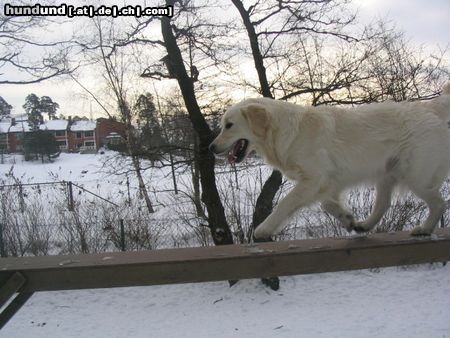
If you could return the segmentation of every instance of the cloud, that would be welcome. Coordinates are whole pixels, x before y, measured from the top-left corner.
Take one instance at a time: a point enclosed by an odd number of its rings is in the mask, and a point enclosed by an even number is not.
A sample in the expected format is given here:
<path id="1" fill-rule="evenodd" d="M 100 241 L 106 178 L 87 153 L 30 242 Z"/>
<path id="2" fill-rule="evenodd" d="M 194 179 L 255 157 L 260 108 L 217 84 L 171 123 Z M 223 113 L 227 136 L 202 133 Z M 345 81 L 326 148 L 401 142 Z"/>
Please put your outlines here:
<path id="1" fill-rule="evenodd" d="M 360 13 L 363 18 L 370 21 L 377 17 L 382 18 L 388 18 L 399 29 L 403 30 L 408 38 L 419 44 L 435 45 L 439 44 L 442 47 L 446 47 L 450 42 L 450 1 L 446 0 L 429 0 L 425 1 L 421 0 L 355 0 L 355 5 L 360 9 Z"/>

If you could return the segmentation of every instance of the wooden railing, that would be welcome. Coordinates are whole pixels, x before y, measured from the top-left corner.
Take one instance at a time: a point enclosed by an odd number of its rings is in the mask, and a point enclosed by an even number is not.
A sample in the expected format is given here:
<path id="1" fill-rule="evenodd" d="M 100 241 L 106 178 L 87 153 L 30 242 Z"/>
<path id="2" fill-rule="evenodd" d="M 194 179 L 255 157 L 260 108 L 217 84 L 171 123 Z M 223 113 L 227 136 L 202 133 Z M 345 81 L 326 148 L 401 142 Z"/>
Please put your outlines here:
<path id="1" fill-rule="evenodd" d="M 138 286 L 162 284 L 215 281 L 314 273 L 415 264 L 430 262 L 442 262 L 450 260 L 450 228 L 437 229 L 434 235 L 426 237 L 411 237 L 408 232 L 383 233 L 338 239 L 331 238 L 260 243 L 247 245 L 231 245 L 196 248 L 170 249 L 134 252 L 120 252 L 84 255 L 5 258 L 0 259 L 0 307 L 16 295 L 14 299 L 0 315 L 0 328 L 4 325 L 34 292 L 43 291 Z"/>

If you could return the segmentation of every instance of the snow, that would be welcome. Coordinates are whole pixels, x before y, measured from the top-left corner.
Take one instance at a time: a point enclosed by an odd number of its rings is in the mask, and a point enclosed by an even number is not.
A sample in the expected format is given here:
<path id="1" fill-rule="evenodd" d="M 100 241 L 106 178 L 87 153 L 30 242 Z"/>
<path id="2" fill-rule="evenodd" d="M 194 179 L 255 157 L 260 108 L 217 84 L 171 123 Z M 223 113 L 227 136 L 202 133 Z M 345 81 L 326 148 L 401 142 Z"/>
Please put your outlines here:
<path id="1" fill-rule="evenodd" d="M 10 125 L 10 122 L 0 122 L 0 133 L 7 133 L 9 129 Z"/>
<path id="2" fill-rule="evenodd" d="M 45 163 L 38 161 L 25 161 L 22 155 L 16 154 L 11 155 L 6 159 L 5 164 L 0 164 L 0 174 L 8 172 L 12 165 L 16 176 L 23 178 L 23 183 L 27 183 L 55 181 L 55 176 L 65 180 L 72 180 L 82 183 L 86 175 L 81 172 L 84 170 L 90 170 L 89 180 L 100 180 L 101 176 L 98 172 L 98 166 L 100 166 L 101 156 L 93 154 L 77 154 L 61 153 L 55 162 Z"/>
<path id="3" fill-rule="evenodd" d="M 9 131 L 10 132 L 26 132 L 31 130 L 29 125 L 28 122 L 29 121 L 16 121 L 15 124 L 10 126 Z"/>
<path id="4" fill-rule="evenodd" d="M 47 120 L 49 121 L 45 121 L 44 124 L 42 124 L 38 127 L 42 130 L 66 130 L 68 126 L 68 121 L 66 120 Z"/>
<path id="5" fill-rule="evenodd" d="M 450 265 L 435 264 L 418 266 L 307 275 L 281 278 L 281 289 L 275 292 L 265 287 L 257 280 L 242 280 L 231 288 L 224 282 L 90 290 L 36 293 L 5 327 L 0 333 L 0 338 L 53 337 L 66 338 L 77 337 L 114 338 L 131 337 L 135 338 L 162 337 L 328 337 L 450 337 Z"/>
<path id="6" fill-rule="evenodd" d="M 71 131 L 90 131 L 95 129 L 96 127 L 96 121 L 86 121 L 80 120 L 82 121 L 75 121 L 70 128 Z"/>
<path id="7" fill-rule="evenodd" d="M 417 266 L 281 277 L 280 290 L 273 291 L 264 286 L 258 279 L 243 280 L 230 288 L 227 282 L 222 282 L 107 289 L 48 292 L 36 293 L 0 332 L 0 338 L 55 337 L 59 338 L 86 337 L 100 338 L 195 337 L 375 337 L 450 337 L 450 264 L 425 264 Z M 7 156 L 5 165 L 0 164 L 0 178 L 13 166 L 14 175 L 25 183 L 66 180 L 70 180 L 105 197 L 119 199 L 119 191 L 125 191 L 124 177 L 107 174 L 100 169 L 102 162 L 109 154 L 62 154 L 54 163 L 24 162 L 22 156 Z M 146 173 L 146 180 L 156 192 L 152 197 L 163 202 L 156 205 L 158 217 L 174 217 L 173 203 L 181 204 L 179 196 L 172 200 L 166 198 L 161 192 L 171 188 L 170 167 Z M 257 180 L 259 167 L 246 169 L 249 175 L 240 177 L 240 192 L 246 197 L 244 184 L 251 185 Z M 226 181 L 224 173 L 223 179 L 219 180 L 219 185 L 231 186 L 235 180 Z M 136 180 L 130 180 L 131 187 L 137 187 Z M 249 198 L 240 198 L 247 204 Z M 75 192 L 77 201 L 82 198 Z M 181 173 L 177 179 L 184 179 Z M 186 182 L 190 181 L 187 173 Z"/>

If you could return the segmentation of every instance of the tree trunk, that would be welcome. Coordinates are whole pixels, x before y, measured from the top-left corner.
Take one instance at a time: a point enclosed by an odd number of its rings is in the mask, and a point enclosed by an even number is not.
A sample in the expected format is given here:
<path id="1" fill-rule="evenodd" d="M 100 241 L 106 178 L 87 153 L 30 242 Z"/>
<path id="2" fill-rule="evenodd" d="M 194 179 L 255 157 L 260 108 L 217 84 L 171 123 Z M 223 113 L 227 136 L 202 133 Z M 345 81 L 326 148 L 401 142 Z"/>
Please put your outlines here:
<path id="1" fill-rule="evenodd" d="M 199 138 L 195 137 L 194 150 L 194 160 L 192 166 L 191 165 L 192 177 L 193 191 L 194 195 L 193 198 L 194 204 L 196 208 L 196 212 L 197 216 L 201 218 L 206 219 L 206 216 L 202 207 L 201 200 L 200 177 L 198 161 L 197 159 L 198 155 L 198 139 Z"/>
<path id="2" fill-rule="evenodd" d="M 253 23 L 251 21 L 249 11 L 245 9 L 243 3 L 239 0 L 231 0 L 239 12 L 242 19 L 248 35 L 253 58 L 261 89 L 261 93 L 264 97 L 273 98 L 267 78 L 267 75 L 262 56 L 259 46 L 258 39 Z M 282 183 L 282 175 L 278 170 L 273 170 L 271 175 L 264 184 L 256 203 L 252 221 L 252 228 L 254 229 L 268 217 L 273 209 L 273 200 Z M 274 290 L 279 289 L 279 279 L 276 277 L 262 279 L 263 283 L 267 285 Z"/>
<path id="3" fill-rule="evenodd" d="M 124 99 L 118 95 L 119 97 L 119 107 L 121 111 L 122 116 L 125 121 L 126 129 L 126 141 L 127 149 L 131 157 L 134 170 L 138 181 L 140 194 L 143 196 L 147 209 L 149 213 L 154 213 L 154 210 L 146 188 L 146 185 L 143 178 L 141 168 L 140 161 L 139 157 L 135 154 L 136 144 L 133 133 L 133 127 L 131 121 L 131 113 L 130 109 L 128 105 Z"/>
<path id="4" fill-rule="evenodd" d="M 248 35 L 251 48 L 256 71 L 257 71 L 261 89 L 261 94 L 265 97 L 273 98 L 267 78 L 266 70 L 264 64 L 262 55 L 260 51 L 257 35 L 254 27 L 250 19 L 249 13 L 244 7 L 243 3 L 239 0 L 231 0 L 239 12 L 243 21 L 245 27 Z"/>
<path id="5" fill-rule="evenodd" d="M 216 186 L 214 169 L 215 161 L 214 155 L 207 149 L 214 137 L 202 114 L 199 106 L 197 102 L 192 80 L 188 75 L 184 65 L 182 55 L 172 30 L 170 17 L 161 17 L 161 24 L 162 34 L 168 55 L 168 61 L 171 65 L 175 76 L 178 82 L 193 127 L 199 138 L 199 149 L 197 158 L 201 184 L 202 188 L 202 201 L 206 206 L 208 214 L 208 225 L 210 229 L 213 240 L 216 245 L 229 244 L 233 244 L 233 239 L 231 231 L 225 217 L 224 209 Z M 174 0 L 167 0 L 166 3 L 169 7 L 174 4 Z"/>
<path id="6" fill-rule="evenodd" d="M 139 190 L 144 199 L 145 202 L 149 213 L 154 213 L 154 210 L 150 199 L 148 194 L 144 180 L 142 176 L 140 165 L 140 161 L 138 157 L 138 156 L 132 154 L 131 156 L 134 169 L 138 180 L 139 186 Z"/>
<path id="7" fill-rule="evenodd" d="M 238 10 L 240 14 L 247 32 L 249 39 L 256 71 L 257 71 L 261 89 L 261 93 L 265 97 L 273 98 L 267 78 L 266 72 L 255 29 L 250 19 L 249 12 L 244 8 L 243 3 L 239 0 L 231 0 L 232 2 Z M 264 184 L 256 203 L 252 221 L 252 227 L 255 228 L 262 222 L 263 222 L 273 209 L 273 200 L 282 183 L 282 176 L 280 172 L 275 169 Z"/>

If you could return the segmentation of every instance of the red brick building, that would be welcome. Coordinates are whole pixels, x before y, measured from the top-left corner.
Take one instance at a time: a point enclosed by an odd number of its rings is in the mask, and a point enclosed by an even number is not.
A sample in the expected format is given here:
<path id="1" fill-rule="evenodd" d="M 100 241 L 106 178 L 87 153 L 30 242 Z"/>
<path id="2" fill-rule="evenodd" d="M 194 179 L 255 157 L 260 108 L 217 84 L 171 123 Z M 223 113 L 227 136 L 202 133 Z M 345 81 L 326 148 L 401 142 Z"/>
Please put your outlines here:
<path id="1" fill-rule="evenodd" d="M 79 120 L 73 121 L 69 118 L 68 120 L 60 119 L 50 120 L 46 121 L 40 125 L 40 130 L 46 130 L 53 133 L 61 151 L 78 152 L 95 152 L 101 147 L 109 143 L 116 143 L 122 141 L 125 136 L 125 125 L 112 119 L 100 118 L 95 121 L 87 120 Z M 23 146 L 22 142 L 26 133 L 31 132 L 26 115 L 19 115 L 14 117 L 7 117 L 0 120 L 0 148 L 9 152 L 21 152 Z"/>

